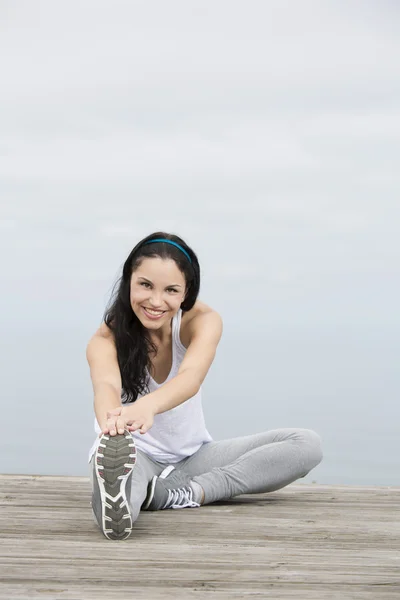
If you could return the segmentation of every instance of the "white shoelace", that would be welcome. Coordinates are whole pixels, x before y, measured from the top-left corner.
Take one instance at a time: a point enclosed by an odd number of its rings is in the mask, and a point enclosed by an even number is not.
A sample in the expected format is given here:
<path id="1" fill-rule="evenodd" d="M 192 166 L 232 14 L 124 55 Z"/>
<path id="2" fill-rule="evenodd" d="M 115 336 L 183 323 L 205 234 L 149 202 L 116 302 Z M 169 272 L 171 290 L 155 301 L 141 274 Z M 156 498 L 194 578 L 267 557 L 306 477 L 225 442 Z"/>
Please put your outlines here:
<path id="1" fill-rule="evenodd" d="M 179 489 L 168 490 L 168 498 L 166 502 L 162 508 L 170 508 L 177 509 L 189 507 L 198 507 L 201 505 L 193 500 L 193 492 L 192 488 L 188 487 L 189 488 L 177 488 Z"/>

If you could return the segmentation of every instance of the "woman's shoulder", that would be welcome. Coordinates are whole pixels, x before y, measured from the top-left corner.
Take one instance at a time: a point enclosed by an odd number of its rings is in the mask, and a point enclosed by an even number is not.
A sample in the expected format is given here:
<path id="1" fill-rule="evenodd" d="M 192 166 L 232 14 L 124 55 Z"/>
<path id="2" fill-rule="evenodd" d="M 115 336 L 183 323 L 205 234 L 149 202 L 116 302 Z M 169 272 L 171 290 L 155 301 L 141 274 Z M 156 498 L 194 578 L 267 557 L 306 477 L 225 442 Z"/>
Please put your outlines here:
<path id="1" fill-rule="evenodd" d="M 93 335 L 98 336 L 114 341 L 114 334 L 110 328 L 109 328 L 105 322 L 102 322 L 102 323 L 95 333 L 96 334 Z"/>
<path id="2" fill-rule="evenodd" d="M 182 313 L 180 336 L 181 341 L 186 348 L 189 346 L 196 324 L 204 315 L 213 314 L 221 321 L 221 317 L 214 309 L 198 299 L 195 304 L 191 310 Z"/>
<path id="3" fill-rule="evenodd" d="M 197 300 L 191 310 L 183 312 L 181 322 L 183 326 L 187 326 L 191 322 L 197 317 L 204 314 L 217 312 L 209 306 L 203 302 L 199 300 Z"/>

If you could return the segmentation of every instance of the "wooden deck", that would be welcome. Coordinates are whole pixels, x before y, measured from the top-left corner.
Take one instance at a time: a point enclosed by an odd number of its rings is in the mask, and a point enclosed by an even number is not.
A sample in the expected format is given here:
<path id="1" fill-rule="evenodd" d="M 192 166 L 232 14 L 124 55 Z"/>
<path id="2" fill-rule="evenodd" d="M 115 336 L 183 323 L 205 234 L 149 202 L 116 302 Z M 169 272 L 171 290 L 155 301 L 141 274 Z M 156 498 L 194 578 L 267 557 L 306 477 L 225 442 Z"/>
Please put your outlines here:
<path id="1" fill-rule="evenodd" d="M 337 600 L 357 599 L 370 600 L 400 599 L 400 488 L 331 486 L 295 484 L 270 494 L 238 497 L 228 502 L 191 509 L 141 513 L 130 539 L 117 542 L 106 540 L 94 523 L 90 507 L 90 486 L 87 477 L 0 476 L 0 598 L 6 600 L 64 599 L 83 600 L 117 600 L 200 599 L 206 598 L 225 599 L 250 598 Z"/>

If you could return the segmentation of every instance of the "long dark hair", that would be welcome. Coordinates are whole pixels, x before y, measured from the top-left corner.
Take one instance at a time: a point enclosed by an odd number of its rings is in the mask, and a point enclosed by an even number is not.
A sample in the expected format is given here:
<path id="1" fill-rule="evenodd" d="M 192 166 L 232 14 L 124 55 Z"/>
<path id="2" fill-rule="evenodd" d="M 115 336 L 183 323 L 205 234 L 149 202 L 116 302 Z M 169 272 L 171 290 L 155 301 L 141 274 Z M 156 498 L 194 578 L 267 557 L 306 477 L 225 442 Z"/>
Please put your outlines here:
<path id="1" fill-rule="evenodd" d="M 181 305 L 182 311 L 188 311 L 194 306 L 200 289 L 200 268 L 196 254 L 179 236 L 162 232 L 156 232 L 146 237 L 137 244 L 130 253 L 123 266 L 121 278 L 115 284 L 112 295 L 103 317 L 104 321 L 113 333 L 115 342 L 122 383 L 122 403 L 134 402 L 140 394 L 149 393 L 146 366 L 150 373 L 151 366 L 150 351 L 157 352 L 156 346 L 146 334 L 147 330 L 142 324 L 132 309 L 130 299 L 130 287 L 131 275 L 140 265 L 144 258 L 151 257 L 157 257 L 174 260 L 185 278 L 186 284 L 186 295 Z M 164 238 L 178 243 L 190 255 L 191 263 L 182 251 L 171 244 L 163 242 L 156 242 L 146 245 L 145 243 L 157 238 Z"/>

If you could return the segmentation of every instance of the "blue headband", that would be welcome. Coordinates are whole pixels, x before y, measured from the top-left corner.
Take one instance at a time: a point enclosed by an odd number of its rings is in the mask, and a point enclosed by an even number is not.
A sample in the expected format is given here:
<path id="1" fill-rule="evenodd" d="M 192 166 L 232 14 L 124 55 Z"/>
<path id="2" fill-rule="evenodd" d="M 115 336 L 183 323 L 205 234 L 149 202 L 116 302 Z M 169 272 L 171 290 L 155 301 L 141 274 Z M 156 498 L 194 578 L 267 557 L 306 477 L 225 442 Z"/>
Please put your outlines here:
<path id="1" fill-rule="evenodd" d="M 189 255 L 185 249 L 177 243 L 171 240 L 166 239 L 162 238 L 158 238 L 156 239 L 152 239 L 144 243 L 143 245 L 146 245 L 151 243 L 160 242 L 168 243 L 176 247 L 184 253 L 192 265 L 192 261 Z"/>

